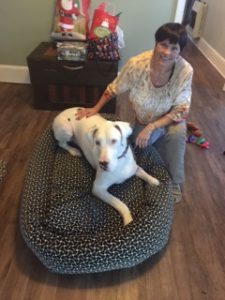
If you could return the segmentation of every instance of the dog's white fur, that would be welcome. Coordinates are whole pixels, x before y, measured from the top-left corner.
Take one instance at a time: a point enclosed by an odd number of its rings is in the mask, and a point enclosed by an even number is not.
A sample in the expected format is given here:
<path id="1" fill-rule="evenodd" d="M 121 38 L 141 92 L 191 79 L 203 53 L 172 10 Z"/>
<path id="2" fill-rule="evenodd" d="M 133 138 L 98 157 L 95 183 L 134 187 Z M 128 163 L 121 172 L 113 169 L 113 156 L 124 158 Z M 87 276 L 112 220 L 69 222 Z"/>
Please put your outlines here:
<path id="1" fill-rule="evenodd" d="M 135 162 L 130 146 L 127 146 L 127 138 L 131 135 L 132 131 L 129 123 L 120 121 L 109 121 L 105 119 L 98 114 L 87 118 L 85 117 L 80 120 L 76 119 L 76 111 L 83 108 L 70 108 L 57 115 L 53 122 L 52 126 L 55 138 L 58 142 L 59 146 L 65 149 L 72 155 L 81 155 L 79 150 L 69 145 L 68 142 L 73 141 L 78 145 L 89 162 L 96 171 L 96 177 L 93 186 L 93 194 L 116 209 L 122 216 L 124 225 L 126 225 L 132 221 L 132 216 L 127 206 L 122 201 L 115 197 L 107 191 L 111 185 L 121 183 L 130 177 L 134 175 L 138 176 L 151 185 L 159 185 L 159 181 L 147 173 L 140 167 Z"/>

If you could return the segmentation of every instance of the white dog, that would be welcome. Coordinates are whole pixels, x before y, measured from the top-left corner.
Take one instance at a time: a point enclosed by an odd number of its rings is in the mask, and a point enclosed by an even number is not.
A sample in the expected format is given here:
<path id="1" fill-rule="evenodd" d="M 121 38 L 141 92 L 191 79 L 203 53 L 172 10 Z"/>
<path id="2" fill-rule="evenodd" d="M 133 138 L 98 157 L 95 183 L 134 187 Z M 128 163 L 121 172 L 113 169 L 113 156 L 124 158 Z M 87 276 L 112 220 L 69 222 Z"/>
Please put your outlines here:
<path id="1" fill-rule="evenodd" d="M 53 129 L 54 135 L 60 147 L 64 148 L 72 155 L 81 155 L 79 150 L 69 145 L 68 142 L 72 141 L 76 143 L 82 151 L 88 161 L 96 171 L 96 177 L 93 186 L 92 193 L 113 207 L 122 215 L 124 225 L 126 225 L 132 221 L 132 216 L 127 206 L 122 201 L 115 197 L 107 191 L 111 185 L 121 183 L 130 177 L 135 175 L 141 178 L 151 185 L 159 185 L 159 181 L 147 173 L 140 167 L 135 162 L 132 151 L 127 140 L 131 134 L 132 130 L 129 123 L 120 121 L 109 121 L 105 119 L 98 114 L 90 117 L 79 120 L 76 119 L 76 113 L 80 108 L 70 108 L 57 115 L 53 122 Z"/>

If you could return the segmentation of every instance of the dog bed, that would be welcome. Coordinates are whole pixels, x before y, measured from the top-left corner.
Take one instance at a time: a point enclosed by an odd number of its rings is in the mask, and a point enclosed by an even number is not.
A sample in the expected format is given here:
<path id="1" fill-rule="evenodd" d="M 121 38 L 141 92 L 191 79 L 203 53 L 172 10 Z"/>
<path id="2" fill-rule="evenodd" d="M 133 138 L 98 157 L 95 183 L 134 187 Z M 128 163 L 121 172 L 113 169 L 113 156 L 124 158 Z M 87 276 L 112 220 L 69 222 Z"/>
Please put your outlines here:
<path id="1" fill-rule="evenodd" d="M 159 156 L 153 147 L 149 147 L 141 152 L 136 150 L 135 154 L 138 164 L 151 174 L 159 179 L 161 183 L 159 187 L 151 187 L 139 178 L 133 176 L 121 184 L 110 187 L 109 191 L 127 204 L 131 211 L 134 221 L 124 228 L 120 214 L 110 206 L 92 195 L 92 183 L 95 177 L 95 172 L 84 157 L 74 157 L 64 150 L 58 147 L 49 126 L 43 133 L 35 148 L 28 167 L 24 183 L 20 215 L 20 226 L 23 237 L 27 244 L 38 258 L 50 271 L 63 274 L 93 273 L 131 267 L 137 265 L 164 248 L 168 241 L 172 223 L 173 207 L 170 178 Z"/>

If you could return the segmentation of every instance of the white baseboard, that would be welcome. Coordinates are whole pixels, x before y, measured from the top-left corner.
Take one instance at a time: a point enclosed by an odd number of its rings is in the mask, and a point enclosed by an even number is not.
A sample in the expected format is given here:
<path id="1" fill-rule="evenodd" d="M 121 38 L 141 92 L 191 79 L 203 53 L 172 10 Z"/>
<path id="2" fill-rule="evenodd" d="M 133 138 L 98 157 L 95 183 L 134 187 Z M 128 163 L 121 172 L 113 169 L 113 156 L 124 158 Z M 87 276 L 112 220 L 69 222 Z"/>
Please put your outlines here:
<path id="1" fill-rule="evenodd" d="M 0 82 L 19 83 L 25 84 L 29 84 L 30 82 L 29 72 L 28 67 L 24 66 L 8 65 L 0 65 Z"/>
<path id="2" fill-rule="evenodd" d="M 222 57 L 212 46 L 208 44 L 206 40 L 202 38 L 198 39 L 199 40 L 192 39 L 193 42 L 201 52 L 207 59 L 224 78 L 225 78 L 225 58 Z"/>

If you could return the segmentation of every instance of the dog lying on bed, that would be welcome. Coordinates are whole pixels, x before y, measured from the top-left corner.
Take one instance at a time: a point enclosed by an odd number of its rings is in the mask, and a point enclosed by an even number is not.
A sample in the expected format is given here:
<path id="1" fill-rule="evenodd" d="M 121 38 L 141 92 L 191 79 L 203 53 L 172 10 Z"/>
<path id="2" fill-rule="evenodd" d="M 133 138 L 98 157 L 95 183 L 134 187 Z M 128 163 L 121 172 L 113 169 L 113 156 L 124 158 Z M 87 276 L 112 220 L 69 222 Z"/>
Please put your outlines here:
<path id="1" fill-rule="evenodd" d="M 92 190 L 93 194 L 116 209 L 122 216 L 124 225 L 128 224 L 133 220 L 129 209 L 122 201 L 115 197 L 107 191 L 111 185 L 121 183 L 130 177 L 136 175 L 151 185 L 159 186 L 159 181 L 147 173 L 140 167 L 135 162 L 132 151 L 128 143 L 128 137 L 132 134 L 132 129 L 129 124 L 130 123 L 119 121 L 109 121 L 105 119 L 98 114 L 90 117 L 79 120 L 76 119 L 76 113 L 80 108 L 71 108 L 62 112 L 58 115 L 55 118 L 52 126 L 55 138 L 58 142 L 59 146 L 66 150 L 73 156 L 80 156 L 81 152 L 67 143 L 73 141 L 82 151 L 88 161 L 96 171 L 96 176 Z"/>

